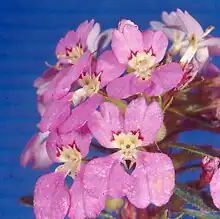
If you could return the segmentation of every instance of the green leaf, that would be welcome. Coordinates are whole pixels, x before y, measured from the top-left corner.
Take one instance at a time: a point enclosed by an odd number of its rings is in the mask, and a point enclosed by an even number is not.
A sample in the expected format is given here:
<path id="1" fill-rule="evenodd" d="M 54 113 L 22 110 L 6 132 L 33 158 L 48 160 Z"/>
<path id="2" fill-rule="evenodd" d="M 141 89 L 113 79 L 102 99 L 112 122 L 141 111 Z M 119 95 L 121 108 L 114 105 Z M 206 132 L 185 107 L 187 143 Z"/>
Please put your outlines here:
<path id="1" fill-rule="evenodd" d="M 218 212 L 218 214 L 214 213 L 216 214 L 210 213 L 202 212 L 190 209 L 186 209 L 186 208 L 182 210 L 183 213 L 197 218 L 204 219 L 220 219 L 220 212 Z"/>
<path id="2" fill-rule="evenodd" d="M 217 208 L 216 208 L 209 203 L 208 203 L 205 201 L 204 200 L 197 191 L 191 188 L 186 185 L 180 183 L 176 183 L 175 192 L 176 195 L 180 197 L 188 203 L 198 208 L 199 209 L 210 212 L 216 212 L 217 210 Z"/>
<path id="3" fill-rule="evenodd" d="M 200 146 L 190 145 L 182 143 L 173 143 L 175 144 L 170 144 L 167 146 L 174 148 L 179 148 L 183 150 L 189 151 L 189 152 L 197 154 L 203 157 L 208 156 L 211 158 L 218 157 L 220 158 L 220 154 L 214 150 L 213 151 L 212 147 L 208 146 Z"/>

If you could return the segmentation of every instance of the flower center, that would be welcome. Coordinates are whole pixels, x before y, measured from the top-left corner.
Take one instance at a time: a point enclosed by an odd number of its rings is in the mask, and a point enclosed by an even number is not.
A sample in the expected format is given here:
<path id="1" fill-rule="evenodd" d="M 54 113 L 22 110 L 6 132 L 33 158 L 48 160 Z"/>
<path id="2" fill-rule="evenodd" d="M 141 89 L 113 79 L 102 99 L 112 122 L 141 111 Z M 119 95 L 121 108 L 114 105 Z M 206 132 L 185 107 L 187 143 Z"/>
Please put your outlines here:
<path id="1" fill-rule="evenodd" d="M 129 61 L 129 63 L 128 63 L 131 68 L 135 70 L 135 74 L 139 77 L 144 80 L 148 80 L 151 76 L 152 71 L 154 67 L 155 61 L 155 57 L 150 49 L 149 52 L 137 52 L 137 54 L 136 55 L 132 55 L 132 57 Z"/>
<path id="2" fill-rule="evenodd" d="M 83 54 L 84 53 L 82 45 L 79 43 L 74 47 L 69 47 L 71 48 L 66 47 L 65 49 L 66 53 L 64 54 L 60 54 L 58 55 L 58 59 L 66 58 L 70 60 L 72 64 L 76 64 L 78 60 Z"/>
<path id="3" fill-rule="evenodd" d="M 81 75 L 81 79 L 79 79 L 79 83 L 82 88 L 79 89 L 74 92 L 72 98 L 72 102 L 74 106 L 78 105 L 80 103 L 86 99 L 86 98 L 91 96 L 99 91 L 100 87 L 100 74 L 92 73 L 94 74 L 85 74 Z"/>
<path id="4" fill-rule="evenodd" d="M 114 144 L 116 148 L 120 149 L 122 161 L 126 166 L 125 161 L 131 161 L 130 165 L 129 165 L 130 167 L 134 164 L 136 160 L 136 156 L 137 148 L 141 146 L 142 146 L 142 142 L 139 131 L 134 133 L 130 132 L 126 134 L 122 132 L 123 133 L 117 134 L 113 134 L 113 138 L 112 143 Z M 129 167 L 128 168 L 129 170 Z"/>
<path id="5" fill-rule="evenodd" d="M 59 171 L 65 172 L 72 176 L 74 178 L 76 173 L 77 173 L 80 168 L 81 161 L 82 157 L 80 152 L 75 148 L 75 144 L 74 146 L 66 145 L 68 146 L 58 147 L 57 150 L 57 156 L 59 161 L 64 163 L 64 164 L 57 167 L 55 171 Z"/>

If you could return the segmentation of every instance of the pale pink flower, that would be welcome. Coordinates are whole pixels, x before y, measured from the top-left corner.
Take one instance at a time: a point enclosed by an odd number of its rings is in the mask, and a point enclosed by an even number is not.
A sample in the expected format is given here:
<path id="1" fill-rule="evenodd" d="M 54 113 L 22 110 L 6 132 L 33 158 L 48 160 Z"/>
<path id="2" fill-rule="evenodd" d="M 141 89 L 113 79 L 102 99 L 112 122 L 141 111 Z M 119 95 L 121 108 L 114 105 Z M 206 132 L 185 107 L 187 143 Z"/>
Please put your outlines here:
<path id="1" fill-rule="evenodd" d="M 156 96 L 160 95 L 164 92 L 170 90 L 176 86 L 181 79 L 183 73 L 179 64 L 175 62 L 159 66 L 160 61 L 163 59 L 168 45 L 168 40 L 164 33 L 160 31 L 155 32 L 148 30 L 141 33 L 136 25 L 135 25 L 129 21 L 123 21 L 119 24 L 120 30 L 114 30 L 112 38 L 112 48 L 119 62 L 128 66 L 129 72 L 133 72 L 115 80 L 107 86 L 107 92 L 109 96 L 119 98 L 126 98 L 132 95 L 144 92 L 148 95 L 152 96 Z"/>
<path id="2" fill-rule="evenodd" d="M 94 23 L 94 19 L 89 22 L 87 20 L 82 23 L 79 26 L 76 31 L 69 31 L 65 36 L 65 37 L 60 40 L 56 48 L 56 54 L 58 59 L 60 63 L 65 64 L 76 64 L 78 60 L 83 54 L 87 49 L 87 45 L 86 44 L 88 36 L 93 27 Z"/>
<path id="3" fill-rule="evenodd" d="M 163 113 L 158 103 L 154 102 L 147 106 L 144 98 L 140 98 L 131 102 L 127 108 L 124 117 L 116 106 L 110 103 L 103 103 L 100 107 L 100 112 L 94 112 L 91 119 L 89 120 L 88 125 L 94 137 L 98 140 L 100 144 L 107 148 L 113 148 L 119 151 L 106 157 L 94 159 L 87 164 L 85 168 L 84 183 L 84 188 L 92 197 L 96 197 L 103 206 L 107 195 L 118 198 L 126 195 L 131 203 L 140 208 L 145 208 L 151 203 L 160 206 L 167 203 L 173 192 L 174 186 L 174 168 L 171 160 L 167 155 L 160 153 L 150 153 L 139 150 L 140 148 L 148 145 L 154 142 L 162 124 L 163 120 Z M 131 175 L 128 175 L 119 164 L 123 163 L 129 170 L 136 162 L 136 166 Z"/>
<path id="4" fill-rule="evenodd" d="M 62 219 L 67 215 L 71 219 L 79 219 L 90 218 L 90 215 L 97 216 L 104 207 L 100 204 L 100 200 L 90 196 L 84 189 L 83 178 L 85 165 L 80 160 L 87 155 L 92 137 L 87 127 L 85 126 L 77 132 L 73 132 L 66 134 L 60 134 L 56 131 L 51 133 L 48 138 L 47 147 L 48 153 L 54 162 L 62 162 L 63 164 L 57 167 L 54 173 L 47 174 L 39 178 L 36 184 L 34 194 L 34 211 L 37 219 L 49 218 Z M 65 179 L 67 175 L 71 176 L 74 180 L 73 184 L 69 190 L 65 184 Z"/>
<path id="5" fill-rule="evenodd" d="M 212 26 L 210 26 L 204 31 L 200 24 L 186 11 L 183 12 L 179 9 L 176 10 L 178 11 L 169 13 L 165 12 L 162 13 L 162 19 L 164 23 L 154 21 L 150 23 L 153 28 L 157 30 L 161 30 L 173 41 L 173 45 L 171 48 L 171 53 L 175 54 L 180 51 L 181 56 L 181 63 L 188 63 L 194 58 L 200 63 L 206 62 L 209 56 L 209 50 L 213 50 L 212 54 L 218 54 L 214 50 L 220 46 L 220 38 L 211 37 L 209 34 L 215 28 Z"/>
<path id="6" fill-rule="evenodd" d="M 73 129 L 77 129 L 84 125 L 89 118 L 91 114 L 99 105 L 103 101 L 103 97 L 98 93 L 100 89 L 104 87 L 111 81 L 118 77 L 124 72 L 125 66 L 119 63 L 112 52 L 113 51 L 105 51 L 98 59 L 96 63 L 93 63 L 89 52 L 85 53 L 79 60 L 73 71 L 71 71 L 64 75 L 54 87 L 47 95 L 55 99 L 52 104 L 48 106 L 44 115 L 39 125 L 40 130 L 44 131 L 49 130 L 53 130 L 60 126 L 59 129 L 62 132 L 68 132 Z M 70 107 L 76 107 L 71 111 Z M 74 91 L 70 90 L 74 87 Z M 61 123 L 63 123 L 61 127 Z"/>
<path id="7" fill-rule="evenodd" d="M 35 134 L 29 141 L 25 148 L 23 153 L 21 155 L 20 161 L 22 166 L 24 167 L 27 166 L 28 163 L 32 163 L 34 169 L 35 168 L 45 168 L 49 167 L 52 163 L 52 161 L 49 156 L 46 149 L 46 144 L 49 133 L 50 132 L 42 133 L 38 132 L 40 133 Z"/>

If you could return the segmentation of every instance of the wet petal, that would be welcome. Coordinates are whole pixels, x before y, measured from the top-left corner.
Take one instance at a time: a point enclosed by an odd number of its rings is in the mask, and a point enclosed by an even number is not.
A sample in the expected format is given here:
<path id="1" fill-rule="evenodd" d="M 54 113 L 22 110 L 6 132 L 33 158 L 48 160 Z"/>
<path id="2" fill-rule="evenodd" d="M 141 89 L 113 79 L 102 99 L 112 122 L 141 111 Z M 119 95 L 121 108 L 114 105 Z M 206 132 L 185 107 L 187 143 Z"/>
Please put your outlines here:
<path id="1" fill-rule="evenodd" d="M 54 99 L 59 99 L 64 96 L 70 91 L 72 83 L 75 82 L 86 67 L 90 65 L 91 58 L 90 60 L 91 53 L 90 52 L 86 52 L 83 56 L 80 57 L 76 65 L 71 67 L 72 68 L 68 68 L 68 71 L 64 77 L 57 83 L 54 94 L 53 95 Z M 65 70 L 66 72 L 66 69 Z"/>
<path id="2" fill-rule="evenodd" d="M 125 116 L 125 131 L 128 132 L 140 130 L 142 122 L 143 122 L 146 110 L 147 110 L 147 105 L 145 100 L 142 96 L 142 98 L 139 98 L 132 101 L 130 103 L 126 109 Z M 137 111 L 137 107 L 138 109 L 138 114 Z"/>
<path id="3" fill-rule="evenodd" d="M 52 160 L 50 159 L 46 150 L 46 145 L 47 137 L 49 133 L 47 132 L 45 133 L 38 133 L 33 136 L 30 140 L 26 146 L 24 151 L 21 156 L 20 161 L 22 166 L 26 167 L 28 163 L 33 162 L 33 168 L 45 168 L 49 167 L 52 163 Z"/>
<path id="4" fill-rule="evenodd" d="M 103 100 L 103 96 L 102 96 L 98 94 L 94 94 L 94 95 L 90 97 L 84 102 L 73 109 L 69 118 L 59 127 L 59 131 L 62 133 L 66 133 L 71 131 L 72 130 L 76 130 L 82 127 L 90 118 L 92 114 L 100 104 Z"/>
<path id="5" fill-rule="evenodd" d="M 100 112 L 97 111 L 92 114 L 91 118 L 88 122 L 88 126 L 91 131 L 93 135 L 99 142 L 102 146 L 109 148 L 114 148 L 111 141 L 112 140 L 113 132 L 117 132 L 122 130 L 123 128 L 122 116 L 118 108 L 114 105 L 106 102 L 107 103 L 103 103 L 100 107 Z"/>
<path id="6" fill-rule="evenodd" d="M 155 35 L 155 32 L 151 30 L 147 30 L 143 32 L 143 39 L 144 49 L 145 51 L 149 51 L 151 49 L 154 35 Z"/>
<path id="7" fill-rule="evenodd" d="M 160 129 L 163 122 L 163 114 L 162 110 L 160 106 L 157 102 L 152 102 L 151 104 L 147 106 L 143 120 L 142 120 L 140 129 L 141 135 L 143 138 L 143 145 L 148 145 L 154 142 L 157 134 Z"/>
<path id="8" fill-rule="evenodd" d="M 36 184 L 34 192 L 34 209 L 35 215 L 37 219 L 43 219 L 47 218 L 54 219 L 63 219 L 67 213 L 70 205 L 70 197 L 67 189 L 64 183 L 65 177 L 66 176 L 62 173 L 49 173 L 51 174 L 44 175 L 39 178 Z"/>
<path id="9" fill-rule="evenodd" d="M 87 20 L 80 24 L 76 31 L 76 33 L 78 37 L 80 40 L 80 42 L 83 46 L 84 47 L 86 46 L 86 42 L 89 34 L 93 27 L 95 21 L 94 20 L 93 18 L 89 23 Z"/>
<path id="10" fill-rule="evenodd" d="M 119 62 L 123 64 L 127 64 L 128 62 L 128 60 L 131 54 L 131 52 L 125 39 L 123 34 L 117 30 L 114 30 L 112 36 L 112 44 L 111 46 L 114 53 Z"/>
<path id="11" fill-rule="evenodd" d="M 161 31 L 156 31 L 153 38 L 152 44 L 152 48 L 153 52 L 156 56 L 155 63 L 156 63 L 160 62 L 163 58 L 165 54 L 168 44 L 168 39 L 165 34 Z"/>
<path id="12" fill-rule="evenodd" d="M 71 31 L 67 32 L 67 33 L 64 38 L 61 38 L 57 45 L 56 50 L 56 55 L 58 56 L 60 54 L 65 54 L 66 52 L 66 48 L 74 48 L 75 46 L 78 42 L 78 38 L 76 32 L 72 31 Z"/>
<path id="13" fill-rule="evenodd" d="M 124 26 L 123 30 L 123 34 L 129 48 L 133 53 L 144 50 L 143 49 L 143 40 L 142 33 L 138 30 L 137 26 L 128 24 Z"/>
<path id="14" fill-rule="evenodd" d="M 49 130 L 52 131 L 56 129 L 59 125 L 67 119 L 70 114 L 70 101 L 72 94 L 70 93 L 67 95 L 59 100 L 55 100 L 52 104 L 47 107 L 46 111 L 43 116 L 39 124 L 39 127 L 42 132 L 45 132 Z"/>
<path id="15" fill-rule="evenodd" d="M 110 174 L 112 166 L 112 165 L 117 161 L 112 158 L 112 156 L 108 156 L 106 157 L 98 158 L 94 159 L 87 164 L 85 168 L 85 171 L 83 180 L 85 192 L 85 199 L 91 200 L 89 201 L 91 202 L 86 202 L 85 205 L 86 213 L 89 219 L 90 218 L 95 218 L 105 207 L 105 202 L 107 197 L 108 191 L 108 187 Z M 93 212 L 95 208 L 96 212 Z"/>
<path id="16" fill-rule="evenodd" d="M 141 169 L 142 169 L 142 173 L 140 172 L 135 176 L 138 177 L 142 177 L 141 174 L 144 175 L 148 185 L 148 191 L 150 203 L 151 203 L 157 206 L 161 206 L 167 203 L 172 195 L 174 190 L 175 182 L 175 173 L 173 165 L 171 159 L 166 155 L 161 153 L 157 153 L 139 152 L 138 155 L 137 160 L 137 164 L 136 168 Z M 142 187 L 143 193 L 145 189 L 145 188 Z M 147 204 L 149 204 L 148 201 Z"/>
<path id="17" fill-rule="evenodd" d="M 220 169 L 218 169 L 213 176 L 211 181 L 210 184 L 210 189 L 212 198 L 214 203 L 216 207 L 220 209 Z"/>
<path id="18" fill-rule="evenodd" d="M 158 96 L 165 92 L 170 90 L 176 87 L 179 82 L 181 81 L 183 74 L 183 72 L 180 65 L 177 63 L 170 63 L 156 68 L 152 74 L 152 82 L 154 85 L 154 86 L 150 88 L 145 90 L 145 93 L 150 96 Z"/>
<path id="19" fill-rule="evenodd" d="M 110 97 L 117 98 L 126 98 L 133 95 L 141 93 L 149 86 L 150 83 L 151 82 L 142 80 L 136 77 L 134 73 L 129 73 L 124 76 L 117 79 L 116 79 L 110 83 L 108 85 L 106 89 L 107 92 Z"/>
<path id="20" fill-rule="evenodd" d="M 126 66 L 119 63 L 116 58 L 112 51 L 106 51 L 102 53 L 97 62 L 96 72 L 102 72 L 101 75 L 101 86 L 103 87 L 109 83 L 110 82 L 122 75 L 125 70 Z"/>

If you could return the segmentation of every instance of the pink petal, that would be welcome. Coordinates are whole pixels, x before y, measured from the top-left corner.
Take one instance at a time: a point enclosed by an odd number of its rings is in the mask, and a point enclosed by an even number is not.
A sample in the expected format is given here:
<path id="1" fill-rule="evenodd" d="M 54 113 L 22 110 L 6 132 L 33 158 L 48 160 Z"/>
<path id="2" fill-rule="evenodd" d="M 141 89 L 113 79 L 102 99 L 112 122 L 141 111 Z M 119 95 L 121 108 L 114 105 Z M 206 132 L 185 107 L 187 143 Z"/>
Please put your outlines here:
<path id="1" fill-rule="evenodd" d="M 70 197 L 67 189 L 64 183 L 65 179 L 65 175 L 62 173 L 49 173 L 51 174 L 44 175 L 39 178 L 36 184 L 34 192 L 34 209 L 35 215 L 37 219 L 43 219 L 47 218 L 54 219 L 64 219 L 64 218 L 68 211 L 70 203 Z"/>
<path id="2" fill-rule="evenodd" d="M 105 102 L 107 103 L 103 103 L 100 107 L 100 111 L 102 112 L 95 111 L 88 122 L 88 126 L 92 133 L 94 137 L 98 140 L 101 145 L 107 148 L 114 148 L 114 146 L 111 141 L 113 134 L 113 132 L 117 133 L 123 129 L 123 119 L 121 114 L 119 110 L 114 104 L 109 103 Z"/>
<path id="3" fill-rule="evenodd" d="M 123 99 L 136 94 L 142 93 L 150 84 L 150 82 L 149 81 L 145 81 L 138 78 L 136 76 L 134 73 L 129 73 L 115 80 L 108 84 L 106 90 L 108 94 L 108 96 L 115 98 L 119 98 Z"/>
<path id="4" fill-rule="evenodd" d="M 76 130 L 82 127 L 90 118 L 92 114 L 100 104 L 103 100 L 103 96 L 102 96 L 98 94 L 94 94 L 94 95 L 90 97 L 84 102 L 72 110 L 70 117 L 62 124 L 59 128 L 60 133 L 65 133 L 69 132 L 74 129 L 75 130 Z"/>
<path id="5" fill-rule="evenodd" d="M 59 162 L 59 160 L 57 156 L 57 150 L 59 146 L 62 146 L 62 142 L 61 138 L 57 132 L 57 130 L 56 130 L 52 132 L 50 132 L 50 133 L 47 140 L 46 147 L 48 155 L 53 162 Z"/>
<path id="6" fill-rule="evenodd" d="M 143 122 L 146 110 L 147 110 L 147 105 L 145 100 L 142 96 L 142 98 L 138 98 L 130 102 L 131 103 L 127 106 L 125 114 L 125 131 L 128 132 L 136 131 L 140 130 L 141 126 L 141 125 Z M 137 113 L 137 109 L 138 107 L 138 111 Z"/>
<path id="7" fill-rule="evenodd" d="M 108 195 L 114 198 L 119 198 L 125 196 L 127 193 L 128 189 L 131 185 L 131 176 L 125 172 L 125 171 L 118 161 L 117 163 L 116 162 L 112 167 L 110 176 L 109 181 L 109 188 Z M 119 151 L 117 156 L 120 157 Z"/>
<path id="8" fill-rule="evenodd" d="M 78 38 L 76 32 L 72 31 L 71 31 L 67 32 L 67 33 L 64 38 L 61 38 L 57 45 L 56 50 L 56 55 L 58 56 L 60 54 L 65 54 L 66 52 L 66 48 L 71 49 L 69 48 L 74 48 L 78 42 L 79 39 Z"/>
<path id="9" fill-rule="evenodd" d="M 128 60 L 131 54 L 131 52 L 127 43 L 125 39 L 123 34 L 117 30 L 114 30 L 112 36 L 112 42 L 111 46 L 114 53 L 116 57 L 121 64 L 127 64 L 128 62 Z"/>
<path id="10" fill-rule="evenodd" d="M 155 32 L 151 30 L 147 30 L 142 33 L 143 37 L 144 50 L 147 51 L 148 51 L 152 48 L 153 38 L 155 34 Z"/>
<path id="11" fill-rule="evenodd" d="M 202 42 L 199 43 L 199 45 L 203 47 L 206 46 L 215 46 L 219 47 L 220 45 L 220 38 L 216 37 L 211 37 L 207 39 L 202 41 Z"/>
<path id="12" fill-rule="evenodd" d="M 208 47 L 210 55 L 216 56 L 220 56 L 220 46 L 212 46 Z"/>
<path id="13" fill-rule="evenodd" d="M 143 51 L 143 39 L 142 34 L 135 25 L 133 25 L 127 24 L 123 29 L 123 34 L 128 46 L 133 53 L 135 53 L 139 51 Z"/>
<path id="14" fill-rule="evenodd" d="M 42 86 L 46 83 L 51 81 L 58 72 L 58 70 L 54 68 L 50 68 L 46 70 L 41 77 L 37 78 L 34 82 L 34 87 L 40 88 L 38 87 Z"/>
<path id="15" fill-rule="evenodd" d="M 86 52 L 83 56 L 80 57 L 76 65 L 69 68 L 67 73 L 66 74 L 57 84 L 55 89 L 55 93 L 53 95 L 54 99 L 59 99 L 64 96 L 70 91 L 71 87 L 74 81 L 75 82 L 86 67 L 90 65 L 90 58 L 91 54 L 90 52 Z"/>
<path id="16" fill-rule="evenodd" d="M 71 187 L 69 192 L 70 194 L 71 200 L 71 204 L 69 210 L 68 217 L 71 219 L 84 219 L 86 218 L 85 211 L 85 206 L 84 202 L 86 202 L 91 201 L 86 199 L 85 198 L 84 194 L 83 179 L 84 171 L 84 167 L 82 164 L 80 171 L 77 175 L 72 186 Z"/>
<path id="17" fill-rule="evenodd" d="M 57 73 L 55 77 L 54 77 L 49 85 L 47 90 L 44 94 L 44 96 L 43 94 L 44 102 L 49 102 L 49 103 L 53 100 L 55 91 L 56 91 L 57 84 L 64 78 L 65 78 L 69 71 L 73 69 L 70 67 L 66 67 L 68 68 L 64 68 Z"/>
<path id="18" fill-rule="evenodd" d="M 156 63 L 160 62 L 163 58 L 165 54 L 168 44 L 168 39 L 166 35 L 161 31 L 156 31 L 153 38 L 152 44 L 152 48 L 153 52 L 156 56 L 156 58 L 155 63 Z"/>
<path id="19" fill-rule="evenodd" d="M 89 150 L 90 144 L 92 140 L 92 136 L 90 130 L 88 128 L 87 124 L 83 126 L 78 130 L 76 131 L 76 135 L 75 139 L 77 147 L 80 151 L 82 155 L 82 157 L 86 157 L 89 152 Z"/>
<path id="20" fill-rule="evenodd" d="M 70 101 L 72 94 L 70 93 L 66 95 L 66 96 L 59 100 L 55 100 L 52 104 L 47 107 L 46 111 L 43 116 L 39 124 L 39 127 L 42 132 L 45 132 L 49 130 L 52 131 L 56 129 L 61 123 L 65 121 L 70 114 Z"/>
<path id="21" fill-rule="evenodd" d="M 178 16 L 184 24 L 186 29 L 189 34 L 194 33 L 199 36 L 201 37 L 202 36 L 204 32 L 200 24 L 186 11 L 183 13 L 181 10 L 177 9 L 177 14 Z"/>
<path id="22" fill-rule="evenodd" d="M 77 35 L 80 40 L 80 42 L 83 46 L 84 47 L 86 46 L 86 42 L 89 34 L 93 27 L 95 21 L 92 19 L 89 23 L 87 20 L 84 22 L 80 24 L 76 31 Z"/>
<path id="23" fill-rule="evenodd" d="M 145 93 L 150 96 L 158 96 L 165 92 L 170 90 L 176 87 L 177 85 L 181 80 L 183 75 L 183 72 L 180 65 L 177 63 L 170 63 L 156 68 L 152 74 L 152 79 L 153 87 L 150 88 L 145 90 Z"/>
<path id="24" fill-rule="evenodd" d="M 114 157 L 110 156 L 106 156 L 108 157 L 105 157 L 94 159 L 87 164 L 85 168 L 85 171 L 83 180 L 85 192 L 84 194 L 86 199 L 90 200 L 90 202 L 87 201 L 85 204 L 86 213 L 88 218 L 94 218 L 104 209 L 105 205 L 105 203 L 109 189 L 109 179 L 111 172 L 112 167 L 114 163 L 119 162 L 116 160 L 112 158 Z"/>
<path id="25" fill-rule="evenodd" d="M 173 165 L 171 159 L 166 155 L 161 153 L 157 153 L 139 152 L 137 156 L 137 161 L 136 168 L 132 174 L 134 178 L 134 189 L 127 193 L 128 199 L 137 207 L 141 208 L 145 208 L 151 203 L 157 206 L 161 206 L 167 203 L 172 195 L 174 190 L 175 182 L 175 173 Z"/>
<path id="26" fill-rule="evenodd" d="M 218 169 L 213 176 L 211 181 L 210 184 L 210 189 L 212 198 L 214 203 L 216 207 L 220 209 L 220 169 Z"/>
<path id="27" fill-rule="evenodd" d="M 49 157 L 46 150 L 46 141 L 48 134 L 49 133 L 37 133 L 39 134 L 35 134 L 30 140 L 26 146 L 24 151 L 21 156 L 20 161 L 22 166 L 25 167 L 29 162 L 33 162 L 33 168 L 45 168 L 49 167 L 52 163 L 52 161 Z"/>
<path id="28" fill-rule="evenodd" d="M 102 72 L 101 77 L 101 86 L 103 87 L 109 83 L 110 82 L 122 75 L 125 70 L 126 66 L 119 63 L 116 58 L 112 51 L 104 51 L 97 61 L 96 72 Z"/>
<path id="29" fill-rule="evenodd" d="M 147 105 L 144 98 L 140 98 L 133 100 L 128 106 L 126 110 L 125 117 L 125 130 L 128 132 L 134 131 L 138 131 L 139 130 L 143 139 L 143 145 L 148 145 L 154 142 L 157 132 L 159 131 L 163 121 L 163 114 L 162 110 L 160 106 L 157 102 L 153 102 L 149 105 L 147 107 Z M 137 112 L 137 107 L 139 110 L 138 114 Z"/>

